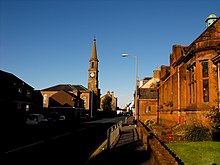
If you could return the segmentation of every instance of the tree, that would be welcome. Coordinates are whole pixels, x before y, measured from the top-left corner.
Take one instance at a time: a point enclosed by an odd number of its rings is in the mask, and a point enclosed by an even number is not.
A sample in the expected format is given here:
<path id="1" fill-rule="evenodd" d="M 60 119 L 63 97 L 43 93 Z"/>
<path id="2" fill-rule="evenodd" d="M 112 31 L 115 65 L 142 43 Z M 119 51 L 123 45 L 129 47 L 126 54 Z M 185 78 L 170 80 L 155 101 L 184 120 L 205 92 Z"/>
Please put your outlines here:
<path id="1" fill-rule="evenodd" d="M 102 101 L 102 107 L 104 111 L 112 110 L 111 109 L 112 98 L 108 95 L 107 95 L 105 96 L 104 97 Z"/>

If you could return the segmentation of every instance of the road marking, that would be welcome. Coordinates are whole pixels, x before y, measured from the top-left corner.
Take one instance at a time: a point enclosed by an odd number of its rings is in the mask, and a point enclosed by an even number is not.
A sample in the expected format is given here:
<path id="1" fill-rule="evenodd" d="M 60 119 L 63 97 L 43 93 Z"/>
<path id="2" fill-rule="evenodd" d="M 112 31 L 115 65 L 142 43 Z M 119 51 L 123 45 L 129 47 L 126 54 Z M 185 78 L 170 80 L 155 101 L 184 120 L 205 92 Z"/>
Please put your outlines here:
<path id="1" fill-rule="evenodd" d="M 30 147 L 41 144 L 42 143 L 44 143 L 48 141 L 46 140 L 40 140 L 42 141 L 35 142 L 24 146 L 13 149 L 5 152 L 5 154 L 7 154 L 20 150 Z M 50 140 L 54 140 L 59 138 L 72 134 L 69 132 L 55 136 L 51 137 Z"/>
<path id="2" fill-rule="evenodd" d="M 84 128 L 81 128 L 76 130 L 77 132 L 85 130 L 89 128 L 95 127 L 95 125 L 90 125 Z"/>
<path id="3" fill-rule="evenodd" d="M 87 128 L 80 128 L 82 129 L 77 129 L 78 132 L 81 131 L 85 130 Z"/>
<path id="4" fill-rule="evenodd" d="M 32 144 L 27 145 L 17 148 L 10 150 L 5 152 L 5 154 L 9 154 L 9 153 L 13 152 L 26 148 L 36 145 L 43 143 L 45 142 L 42 140 L 34 143 L 30 143 Z"/>
<path id="5" fill-rule="evenodd" d="M 49 139 L 53 139 L 52 140 L 60 138 L 71 134 L 72 133 L 69 132 L 55 136 L 54 136 Z"/>

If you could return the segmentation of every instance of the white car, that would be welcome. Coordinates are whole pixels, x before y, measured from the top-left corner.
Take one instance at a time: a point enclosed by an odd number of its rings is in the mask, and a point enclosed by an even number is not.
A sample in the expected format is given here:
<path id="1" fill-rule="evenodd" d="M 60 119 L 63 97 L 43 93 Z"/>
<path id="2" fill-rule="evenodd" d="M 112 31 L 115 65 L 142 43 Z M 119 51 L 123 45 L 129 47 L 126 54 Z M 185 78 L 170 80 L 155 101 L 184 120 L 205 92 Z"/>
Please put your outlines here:
<path id="1" fill-rule="evenodd" d="M 36 125 L 43 124 L 49 121 L 41 114 L 36 114 L 38 113 L 34 114 L 29 114 L 25 123 L 28 125 Z"/>

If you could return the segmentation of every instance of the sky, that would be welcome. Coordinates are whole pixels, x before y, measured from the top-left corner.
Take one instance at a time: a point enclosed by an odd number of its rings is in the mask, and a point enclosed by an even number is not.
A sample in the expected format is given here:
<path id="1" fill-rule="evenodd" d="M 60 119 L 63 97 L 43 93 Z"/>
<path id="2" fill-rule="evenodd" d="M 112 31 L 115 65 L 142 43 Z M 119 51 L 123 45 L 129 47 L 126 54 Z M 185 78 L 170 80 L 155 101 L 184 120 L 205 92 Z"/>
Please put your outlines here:
<path id="1" fill-rule="evenodd" d="M 0 0 L 0 69 L 13 74 L 27 83 L 37 90 L 43 89 L 60 84 L 65 84 L 82 85 L 87 88 L 88 86 L 88 77 L 89 61 L 92 50 L 93 39 L 96 38 L 97 53 L 99 61 L 99 87 L 103 96 L 109 91 L 113 91 L 118 100 L 118 106 L 123 109 L 128 103 L 132 101 L 135 87 L 136 69 L 136 55 L 138 58 L 138 78 L 152 77 L 154 70 L 162 65 L 169 65 L 169 56 L 172 51 L 172 45 L 177 44 L 188 46 L 206 29 L 205 20 L 211 13 L 220 16 L 220 0 Z M 129 53 L 128 57 L 122 57 L 121 53 Z"/>

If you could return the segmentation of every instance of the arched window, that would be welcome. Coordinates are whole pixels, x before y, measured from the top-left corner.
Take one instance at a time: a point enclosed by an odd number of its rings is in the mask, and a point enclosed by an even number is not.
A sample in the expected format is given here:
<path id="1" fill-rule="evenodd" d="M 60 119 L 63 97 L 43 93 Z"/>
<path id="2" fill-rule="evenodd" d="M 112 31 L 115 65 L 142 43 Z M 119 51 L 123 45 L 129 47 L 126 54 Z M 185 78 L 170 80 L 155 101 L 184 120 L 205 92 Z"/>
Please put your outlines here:
<path id="1" fill-rule="evenodd" d="M 44 94 L 43 97 L 43 107 L 47 107 L 47 102 L 48 98 L 47 94 Z"/>

